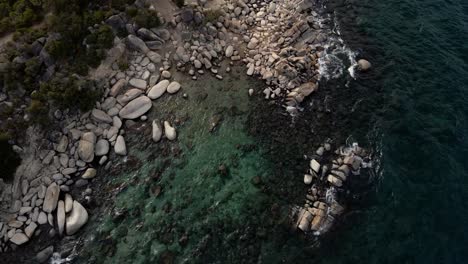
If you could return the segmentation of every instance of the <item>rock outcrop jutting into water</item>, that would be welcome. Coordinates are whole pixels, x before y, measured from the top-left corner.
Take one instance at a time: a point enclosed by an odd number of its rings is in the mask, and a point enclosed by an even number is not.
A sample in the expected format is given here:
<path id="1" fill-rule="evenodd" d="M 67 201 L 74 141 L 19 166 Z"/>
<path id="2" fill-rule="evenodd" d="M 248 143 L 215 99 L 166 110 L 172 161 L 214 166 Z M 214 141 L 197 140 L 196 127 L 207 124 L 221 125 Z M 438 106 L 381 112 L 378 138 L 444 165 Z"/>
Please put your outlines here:
<path id="1" fill-rule="evenodd" d="M 304 177 L 304 184 L 311 186 L 306 195 L 306 200 L 304 205 L 294 207 L 292 211 L 293 227 L 313 236 L 319 236 L 329 231 L 335 222 L 337 217 L 341 215 L 345 210 L 344 205 L 347 194 L 349 191 L 349 183 L 355 177 L 359 176 L 362 168 L 366 169 L 371 167 L 367 152 L 356 143 L 351 147 L 341 147 L 331 154 L 331 143 L 325 143 L 317 149 L 314 156 L 310 161 L 310 167 Z"/>
<path id="2" fill-rule="evenodd" d="M 260 92 L 252 88 L 248 93 L 279 101 L 291 115 L 297 113 L 297 106 L 318 89 L 318 60 L 322 54 L 321 44 L 325 43 L 327 29 L 320 23 L 318 14 L 312 10 L 313 1 L 305 0 L 263 1 L 239 1 L 224 2 L 213 10 L 203 4 L 185 7 L 165 24 L 167 28 L 137 28 L 132 24 L 127 24 L 127 36 L 123 39 L 115 38 L 115 45 L 109 52 L 109 57 L 94 73 L 93 77 L 105 81 L 104 95 L 92 111 L 78 115 L 60 116 L 56 121 L 62 129 L 53 132 L 55 139 L 45 145 L 38 146 L 40 132 L 31 128 L 27 131 L 30 136 L 29 146 L 22 146 L 23 163 L 17 171 L 14 183 L 6 185 L 1 194 L 2 205 L 7 213 L 0 216 L 0 253 L 25 243 L 40 233 L 35 230 L 39 226 L 47 226 L 46 230 L 51 237 L 76 234 L 88 221 L 87 203 L 93 191 L 89 184 L 96 176 L 99 165 L 106 172 L 113 166 L 113 160 L 132 152 L 132 148 L 125 141 L 126 129 L 136 122 L 151 122 L 153 135 L 146 141 L 156 144 L 162 140 L 174 141 L 178 139 L 177 123 L 172 120 L 148 121 L 146 115 L 161 96 L 183 96 L 184 85 L 175 78 L 174 70 L 191 75 L 194 81 L 206 74 L 211 74 L 222 82 L 224 71 L 227 75 L 235 62 L 245 63 L 245 74 L 260 78 L 269 86 Z M 343 209 L 335 195 L 335 191 L 344 188 L 347 177 L 359 171 L 362 164 L 363 151 L 358 148 L 342 150 L 330 166 L 322 156 L 324 151 L 330 151 L 330 146 L 326 144 L 317 151 L 318 158 L 311 160 L 311 170 L 304 178 L 305 184 L 312 184 L 306 205 L 298 211 L 297 227 L 305 232 L 312 231 L 324 233 Z M 125 53 L 129 53 L 130 65 L 127 70 L 120 70 L 116 61 Z M 126 21 L 125 14 L 120 14 L 122 21 Z"/>

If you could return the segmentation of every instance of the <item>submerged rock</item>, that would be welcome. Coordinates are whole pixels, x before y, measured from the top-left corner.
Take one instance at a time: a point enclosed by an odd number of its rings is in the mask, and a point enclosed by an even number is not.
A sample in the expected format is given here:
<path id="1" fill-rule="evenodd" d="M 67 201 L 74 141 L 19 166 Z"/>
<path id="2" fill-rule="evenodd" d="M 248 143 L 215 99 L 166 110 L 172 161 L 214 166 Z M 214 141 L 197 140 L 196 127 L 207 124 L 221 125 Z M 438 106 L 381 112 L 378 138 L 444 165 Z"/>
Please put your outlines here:
<path id="1" fill-rule="evenodd" d="M 36 254 L 36 261 L 40 263 L 45 263 L 51 256 L 54 250 L 54 247 L 52 246 L 50 246 L 42 250 Z"/>

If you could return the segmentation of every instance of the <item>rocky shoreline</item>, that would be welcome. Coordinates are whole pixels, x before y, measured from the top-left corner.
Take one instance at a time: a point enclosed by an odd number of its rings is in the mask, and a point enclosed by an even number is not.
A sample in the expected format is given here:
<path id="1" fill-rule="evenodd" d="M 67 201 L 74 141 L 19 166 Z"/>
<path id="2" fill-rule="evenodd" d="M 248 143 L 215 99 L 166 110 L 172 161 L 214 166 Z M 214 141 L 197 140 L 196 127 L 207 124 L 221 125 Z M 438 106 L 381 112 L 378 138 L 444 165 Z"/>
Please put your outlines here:
<path id="1" fill-rule="evenodd" d="M 139 122 L 147 123 L 152 127 L 151 140 L 156 143 L 165 140 L 172 141 L 177 139 L 177 128 L 175 120 L 148 120 L 148 112 L 163 94 L 186 97 L 184 84 L 175 79 L 175 71 L 190 75 L 194 81 L 209 73 L 222 82 L 224 74 L 228 74 L 233 66 L 241 63 L 245 65 L 246 75 L 260 77 L 269 87 L 265 89 L 244 91 L 252 96 L 261 96 L 283 106 L 290 115 L 298 115 L 301 103 L 319 88 L 318 60 L 323 54 L 323 45 L 327 40 L 328 27 L 323 25 L 310 0 L 295 1 L 251 1 L 247 2 L 239 1 L 223 3 L 218 6 L 203 2 L 185 7 L 175 14 L 173 21 L 166 21 L 166 28 L 146 29 L 127 24 L 124 14 L 111 16 L 106 22 L 116 30 L 125 28 L 129 35 L 124 39 L 114 39 L 114 46 L 108 53 L 108 57 L 91 77 L 98 80 L 107 80 L 104 96 L 90 112 L 75 116 L 65 116 L 59 112 L 54 115 L 62 130 L 51 133 L 53 140 L 42 145 L 41 133 L 32 128 L 27 131 L 29 139 L 27 145 L 15 147 L 23 159 L 12 184 L 3 183 L 1 197 L 2 209 L 0 229 L 0 252 L 10 252 L 45 232 L 50 237 L 73 236 L 88 220 L 87 204 L 92 200 L 93 191 L 92 183 L 99 166 L 106 171 L 111 170 L 117 157 L 126 156 L 132 151 L 125 141 L 126 130 Z M 320 229 L 316 222 L 324 223 L 321 212 L 315 210 L 311 213 L 305 208 L 315 206 L 322 210 L 323 205 L 313 203 L 321 199 L 315 197 L 298 212 L 297 227 L 306 233 L 311 228 L 304 222 L 313 223 L 312 231 Z M 312 184 L 311 178 L 329 182 L 339 188 L 339 180 L 334 172 L 325 178 L 308 176 L 303 180 L 307 184 Z M 35 259 L 40 262 L 46 261 L 55 250 L 45 243 Z M 123 56 L 129 56 L 129 69 L 121 71 L 116 62 Z M 326 190 L 314 191 L 314 184 L 311 189 L 312 195 L 328 198 Z M 339 170 L 348 164 L 355 166 L 348 161 L 336 161 Z M 319 174 L 319 170 L 314 162 L 311 175 Z M 359 151 L 353 150 L 346 155 L 362 155 Z M 321 172 L 324 176 L 327 170 L 322 168 Z M 359 169 L 361 162 L 355 169 Z"/>

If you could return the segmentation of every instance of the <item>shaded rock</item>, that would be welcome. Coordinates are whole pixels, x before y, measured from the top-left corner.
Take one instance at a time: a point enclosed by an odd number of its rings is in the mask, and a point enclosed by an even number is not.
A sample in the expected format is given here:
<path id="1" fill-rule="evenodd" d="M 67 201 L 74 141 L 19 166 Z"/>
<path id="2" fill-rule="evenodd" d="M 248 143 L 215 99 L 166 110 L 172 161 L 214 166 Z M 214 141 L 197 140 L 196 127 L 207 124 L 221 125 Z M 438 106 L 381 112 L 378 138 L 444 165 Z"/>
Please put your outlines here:
<path id="1" fill-rule="evenodd" d="M 130 34 L 127 38 L 127 43 L 129 47 L 133 49 L 141 52 L 146 54 L 147 53 L 150 51 L 148 47 L 146 45 L 143 40 L 134 35 Z"/>
<path id="2" fill-rule="evenodd" d="M 92 168 L 88 168 L 82 176 L 83 179 L 91 179 L 95 177 L 96 175 L 96 169 Z"/>
<path id="3" fill-rule="evenodd" d="M 39 263 L 44 263 L 52 256 L 54 249 L 53 245 L 48 247 L 42 250 L 36 254 L 36 261 Z"/>
<path id="4" fill-rule="evenodd" d="M 70 214 L 66 219 L 66 234 L 68 235 L 72 235 L 74 234 L 87 222 L 88 218 L 88 214 L 86 210 L 80 203 L 75 200 L 73 203 L 73 208 Z"/>
<path id="5" fill-rule="evenodd" d="M 58 145 L 57 146 L 56 151 L 61 153 L 65 152 L 68 146 L 68 137 L 64 135 L 65 136 L 62 136 L 60 140 Z"/>
<path id="6" fill-rule="evenodd" d="M 49 213 L 53 212 L 56 208 L 60 192 L 60 188 L 55 182 L 48 186 L 44 200 L 43 205 L 43 211 Z"/>
<path id="7" fill-rule="evenodd" d="M 127 80 L 124 79 L 120 79 L 113 85 L 109 94 L 110 96 L 114 97 L 118 95 L 121 91 L 123 87 L 127 84 Z"/>
<path id="8" fill-rule="evenodd" d="M 125 105 L 130 101 L 136 98 L 140 95 L 144 93 L 143 92 L 141 89 L 137 89 L 137 88 L 135 89 L 131 89 L 129 90 L 124 94 L 117 97 L 117 101 L 122 105 Z"/>
<path id="9" fill-rule="evenodd" d="M 112 119 L 108 114 L 101 110 L 97 109 L 93 109 L 91 114 L 94 120 L 99 121 L 97 122 L 110 123 L 112 122 Z"/>
<path id="10" fill-rule="evenodd" d="M 57 223 L 59 235 L 62 235 L 64 230 L 65 222 L 65 208 L 64 203 L 61 199 L 58 203 L 57 210 Z"/>
<path id="11" fill-rule="evenodd" d="M 13 243 L 17 245 L 21 245 L 29 241 L 29 238 L 23 233 L 15 233 L 11 239 L 9 240 Z"/>
<path id="12" fill-rule="evenodd" d="M 99 139 L 96 144 L 95 147 L 95 155 L 98 156 L 102 156 L 108 154 L 109 150 L 109 145 L 110 145 L 108 141 L 104 139 Z"/>
<path id="13" fill-rule="evenodd" d="M 119 112 L 119 117 L 123 119 L 133 119 L 138 118 L 142 115 L 146 113 L 152 106 L 152 104 L 151 99 L 146 96 L 141 96 L 129 102 L 124 108 L 122 108 Z"/>
<path id="14" fill-rule="evenodd" d="M 157 64 L 161 62 L 162 60 L 161 54 L 160 56 L 157 52 L 151 51 L 146 54 L 148 57 L 152 62 Z"/>

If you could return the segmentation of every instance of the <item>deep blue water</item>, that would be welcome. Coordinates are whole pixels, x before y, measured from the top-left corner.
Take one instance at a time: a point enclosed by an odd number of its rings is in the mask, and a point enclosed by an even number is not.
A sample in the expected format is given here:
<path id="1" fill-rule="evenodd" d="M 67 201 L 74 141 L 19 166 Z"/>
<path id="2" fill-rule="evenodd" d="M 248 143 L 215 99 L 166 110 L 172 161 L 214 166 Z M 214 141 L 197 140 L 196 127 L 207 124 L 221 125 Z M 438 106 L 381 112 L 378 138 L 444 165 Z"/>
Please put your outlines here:
<path id="1" fill-rule="evenodd" d="M 373 123 L 382 152 L 380 179 L 374 192 L 366 197 L 367 204 L 354 212 L 339 238 L 329 242 L 328 251 L 323 254 L 323 263 L 468 263 L 468 142 L 467 138 L 468 130 L 468 1 L 412 0 L 358 0 L 330 2 L 331 10 L 335 10 L 345 41 L 355 50 L 359 50 L 361 56 L 370 60 L 374 67 L 371 73 L 352 83 L 351 89 L 377 90 L 382 104 L 368 120 Z"/>

